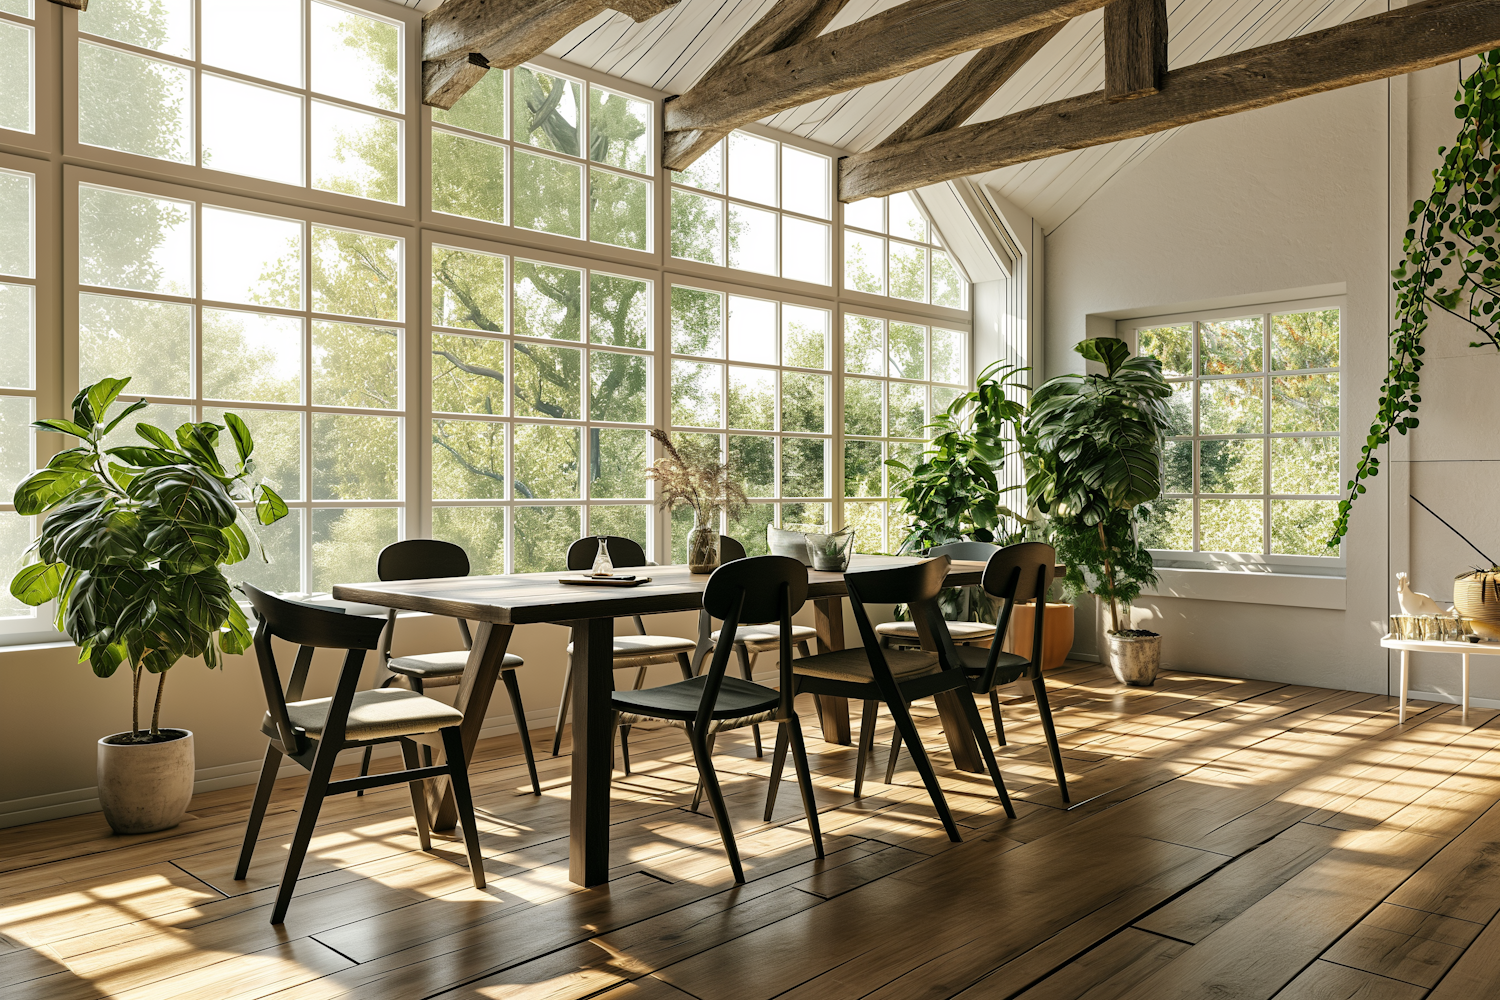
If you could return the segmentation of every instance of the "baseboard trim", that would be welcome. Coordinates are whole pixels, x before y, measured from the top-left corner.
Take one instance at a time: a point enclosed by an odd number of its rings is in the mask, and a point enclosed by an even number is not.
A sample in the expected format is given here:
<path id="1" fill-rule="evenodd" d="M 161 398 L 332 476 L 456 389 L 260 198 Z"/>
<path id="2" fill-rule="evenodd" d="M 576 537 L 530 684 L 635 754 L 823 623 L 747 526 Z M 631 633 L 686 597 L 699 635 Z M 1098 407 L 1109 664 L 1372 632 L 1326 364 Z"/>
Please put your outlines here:
<path id="1" fill-rule="evenodd" d="M 1414 689 L 1408 689 L 1408 701 L 1426 701 L 1453 704 L 1459 704 L 1461 700 L 1461 695 L 1432 691 L 1421 691 Z M 1470 697 L 1469 704 L 1471 708 L 1500 709 L 1500 699 Z"/>

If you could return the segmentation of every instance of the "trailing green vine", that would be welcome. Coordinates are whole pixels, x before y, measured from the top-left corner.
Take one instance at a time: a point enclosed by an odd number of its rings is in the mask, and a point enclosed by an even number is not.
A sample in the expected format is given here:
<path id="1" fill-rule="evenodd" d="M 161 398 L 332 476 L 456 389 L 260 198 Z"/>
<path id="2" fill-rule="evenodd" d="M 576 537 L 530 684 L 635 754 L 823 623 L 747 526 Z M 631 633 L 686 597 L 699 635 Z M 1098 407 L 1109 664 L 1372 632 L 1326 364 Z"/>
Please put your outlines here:
<path id="1" fill-rule="evenodd" d="M 1500 192 L 1500 150 L 1495 146 L 1500 127 L 1500 49 L 1482 54 L 1480 64 L 1455 95 L 1455 114 L 1463 123 L 1453 145 L 1439 150 L 1445 156 L 1442 166 L 1435 171 L 1431 197 L 1414 202 L 1404 240 L 1405 259 L 1393 273 L 1397 302 L 1390 366 L 1382 388 L 1377 416 L 1372 424 L 1353 478 L 1348 482 L 1328 546 L 1335 549 L 1347 531 L 1353 500 L 1367 491 L 1362 481 L 1379 474 L 1378 449 L 1389 442 L 1392 429 L 1403 435 L 1418 426 L 1419 380 L 1424 349 L 1421 342 L 1429 321 L 1429 306 L 1450 314 L 1474 326 L 1491 346 L 1500 347 L 1500 233 L 1497 229 L 1496 199 Z"/>

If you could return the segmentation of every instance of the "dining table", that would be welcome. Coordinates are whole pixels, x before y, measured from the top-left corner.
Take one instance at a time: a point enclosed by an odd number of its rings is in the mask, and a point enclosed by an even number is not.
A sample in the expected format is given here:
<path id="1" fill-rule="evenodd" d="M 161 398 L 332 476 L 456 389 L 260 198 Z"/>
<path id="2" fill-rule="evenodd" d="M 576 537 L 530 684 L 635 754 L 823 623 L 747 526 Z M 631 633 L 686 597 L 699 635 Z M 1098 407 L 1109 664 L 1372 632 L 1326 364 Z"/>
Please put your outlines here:
<path id="1" fill-rule="evenodd" d="M 472 644 L 454 704 L 464 715 L 461 731 L 464 753 L 472 758 L 513 629 L 518 625 L 546 623 L 570 627 L 574 651 L 569 876 L 577 885 L 592 886 L 608 881 L 610 792 L 615 619 L 630 616 L 702 610 L 702 596 L 710 574 L 692 573 L 686 565 L 640 567 L 633 572 L 651 579 L 632 587 L 579 586 L 561 583 L 562 578 L 580 576 L 574 571 L 339 584 L 332 591 L 334 599 L 463 619 L 474 624 Z M 843 598 L 849 593 L 844 573 L 807 570 L 819 653 L 844 649 Z M 956 691 L 937 695 L 937 708 L 957 768 L 980 773 L 984 768 Z M 851 741 L 847 699 L 823 697 L 817 705 L 825 740 L 848 745 Z M 429 818 L 434 830 L 450 830 L 457 824 L 456 804 L 444 778 L 427 780 Z M 985 565 L 982 561 L 952 561 L 945 583 L 950 586 L 978 585 Z M 855 555 L 847 572 L 887 568 L 921 562 L 918 557 Z M 699 664 L 710 640 L 700 613 L 699 648 L 692 661 Z"/>

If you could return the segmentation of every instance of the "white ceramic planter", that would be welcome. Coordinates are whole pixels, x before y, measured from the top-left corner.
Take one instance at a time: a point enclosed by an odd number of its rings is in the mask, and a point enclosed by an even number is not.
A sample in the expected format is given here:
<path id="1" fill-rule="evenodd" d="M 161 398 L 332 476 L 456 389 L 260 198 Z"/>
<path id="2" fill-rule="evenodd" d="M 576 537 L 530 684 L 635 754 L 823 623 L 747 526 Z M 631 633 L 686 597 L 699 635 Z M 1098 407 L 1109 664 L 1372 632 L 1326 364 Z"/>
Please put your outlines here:
<path id="1" fill-rule="evenodd" d="M 145 744 L 111 744 L 102 739 L 98 743 L 97 772 L 98 792 L 102 809 L 111 828 L 118 834 L 149 833 L 173 827 L 181 821 L 193 792 L 195 766 L 193 733 L 185 730 L 162 730 L 184 735 L 168 742 Z"/>
<path id="2" fill-rule="evenodd" d="M 1160 664 L 1161 635 L 1129 637 L 1106 633 L 1107 646 L 1110 668 L 1117 680 L 1131 686 L 1153 686 Z"/>

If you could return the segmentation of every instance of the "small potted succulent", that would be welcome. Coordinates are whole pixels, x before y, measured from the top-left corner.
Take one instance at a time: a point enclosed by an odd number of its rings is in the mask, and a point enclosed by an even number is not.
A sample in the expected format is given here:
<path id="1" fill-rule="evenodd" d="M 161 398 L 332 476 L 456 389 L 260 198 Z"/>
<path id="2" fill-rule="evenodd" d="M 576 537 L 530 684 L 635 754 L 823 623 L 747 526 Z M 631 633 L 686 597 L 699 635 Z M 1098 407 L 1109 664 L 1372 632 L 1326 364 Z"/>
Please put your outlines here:
<path id="1" fill-rule="evenodd" d="M 225 424 L 185 423 L 173 435 L 144 421 L 134 426 L 143 444 L 106 446 L 105 437 L 147 402 L 138 400 L 110 419 L 108 412 L 130 380 L 107 378 L 82 390 L 72 402 L 72 419 L 42 419 L 33 426 L 78 438 L 81 444 L 58 453 L 17 488 L 13 501 L 20 516 L 45 516 L 27 563 L 11 580 L 10 593 L 30 606 L 57 603 L 56 627 L 80 647 L 80 657 L 99 677 L 111 677 L 123 663 L 133 672 L 132 729 L 99 739 L 97 773 L 101 806 L 112 829 L 121 834 L 153 832 L 176 825 L 186 810 L 194 780 L 193 733 L 160 726 L 166 672 L 184 657 L 200 657 L 210 668 L 220 665 L 222 653 L 243 653 L 253 638 L 221 568 L 249 557 L 255 532 L 248 510 L 264 525 L 286 515 L 287 506 L 268 485 L 253 482 L 252 437 L 240 417 L 226 413 Z M 150 728 L 140 723 L 141 680 L 146 672 L 157 676 Z M 218 455 L 219 436 L 227 431 L 232 440 L 238 465 L 227 470 Z"/>

